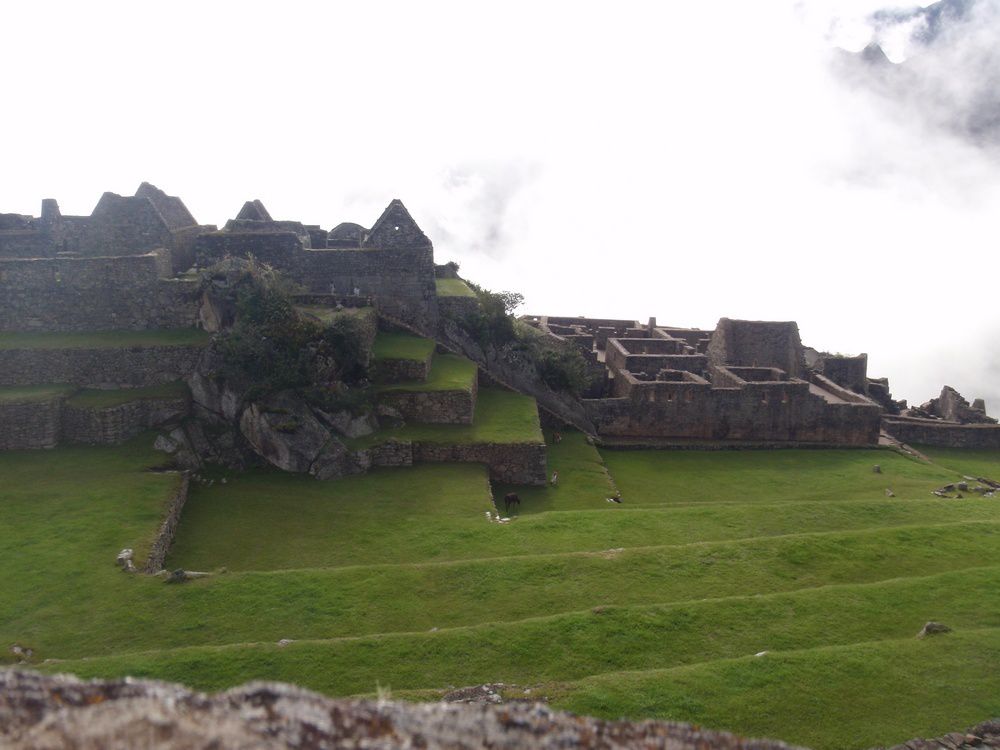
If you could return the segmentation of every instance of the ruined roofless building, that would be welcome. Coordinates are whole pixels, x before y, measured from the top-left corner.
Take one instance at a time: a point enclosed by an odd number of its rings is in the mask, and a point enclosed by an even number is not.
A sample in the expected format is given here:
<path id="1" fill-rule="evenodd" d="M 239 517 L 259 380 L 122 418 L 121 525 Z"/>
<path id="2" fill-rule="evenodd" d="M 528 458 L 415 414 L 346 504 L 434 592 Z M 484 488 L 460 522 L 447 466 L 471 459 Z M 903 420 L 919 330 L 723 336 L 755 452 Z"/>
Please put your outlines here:
<path id="1" fill-rule="evenodd" d="M 864 393 L 857 393 L 806 366 L 804 351 L 795 322 L 744 321 L 722 318 L 714 330 L 690 329 L 659 326 L 653 318 L 644 326 L 635 321 L 577 318 L 536 317 L 528 320 L 549 334 L 576 344 L 604 376 L 603 384 L 582 401 L 599 435 L 608 438 L 783 444 L 871 445 L 877 443 L 882 408 Z"/>
<path id="2" fill-rule="evenodd" d="M 181 328 L 199 324 L 196 280 L 183 274 L 193 266 L 206 266 L 227 256 L 254 257 L 277 268 L 314 295 L 334 303 L 340 297 L 360 296 L 376 305 L 381 313 L 432 334 L 437 318 L 433 247 L 400 200 L 393 200 L 368 230 L 356 224 L 341 224 L 332 232 L 293 221 L 275 221 L 259 200 L 250 201 L 220 230 L 210 225 L 199 225 L 181 200 L 144 182 L 132 197 L 105 192 L 90 216 L 63 216 L 55 200 L 44 200 L 40 217 L 0 213 L 0 331 L 52 331 Z"/>

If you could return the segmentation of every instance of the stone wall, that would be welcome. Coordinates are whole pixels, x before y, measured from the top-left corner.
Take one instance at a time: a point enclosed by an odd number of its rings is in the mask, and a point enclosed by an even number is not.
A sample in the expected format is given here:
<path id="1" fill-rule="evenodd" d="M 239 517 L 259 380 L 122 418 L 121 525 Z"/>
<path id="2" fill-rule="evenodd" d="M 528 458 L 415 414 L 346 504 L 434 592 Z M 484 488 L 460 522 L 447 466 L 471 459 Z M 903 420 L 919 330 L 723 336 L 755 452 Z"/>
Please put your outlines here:
<path id="1" fill-rule="evenodd" d="M 347 249 L 325 248 L 312 249 L 304 246 L 301 238 L 293 232 L 262 232 L 234 231 L 203 234 L 195 243 L 195 254 L 200 265 L 210 265 L 228 255 L 243 257 L 252 256 L 282 271 L 310 292 L 323 295 L 374 297 L 379 311 L 431 331 L 437 319 L 437 299 L 432 248 L 357 248 Z"/>
<path id="2" fill-rule="evenodd" d="M 707 352 L 710 362 L 714 365 L 726 365 L 774 367 L 782 369 L 791 377 L 799 377 L 804 371 L 804 353 L 796 322 L 746 321 L 721 318 L 711 338 Z"/>
<path id="3" fill-rule="evenodd" d="M 154 427 L 184 416 L 189 409 L 189 400 L 185 398 L 167 399 L 142 399 L 104 408 L 80 408 L 68 403 L 63 407 L 61 435 L 63 442 L 95 444 L 117 444 Z"/>
<path id="4" fill-rule="evenodd" d="M 166 556 L 173 541 L 182 512 L 188 498 L 190 485 L 190 475 L 186 472 L 182 472 L 179 485 L 168 505 L 156 537 L 151 546 L 143 572 L 150 574 L 155 573 L 162 569 Z"/>
<path id="5" fill-rule="evenodd" d="M 293 277 L 312 291 L 322 293 L 353 293 L 356 288 L 361 296 L 373 296 L 380 312 L 414 324 L 426 331 L 433 330 L 438 314 L 438 302 L 434 273 L 433 250 L 429 247 L 421 249 L 317 249 L 300 252 Z"/>
<path id="6" fill-rule="evenodd" d="M 437 302 L 439 315 L 443 318 L 457 319 L 462 320 L 477 313 L 480 308 L 478 299 L 474 297 L 456 296 L 437 296 Z"/>
<path id="7" fill-rule="evenodd" d="M 810 392 L 809 384 L 801 380 L 743 383 L 742 387 L 718 388 L 700 379 L 692 378 L 686 381 L 634 382 L 625 397 L 582 401 L 599 434 L 607 436 L 648 437 L 707 440 L 776 441 L 854 445 L 872 445 L 878 442 L 880 408 L 874 403 L 832 403 Z"/>
<path id="8" fill-rule="evenodd" d="M 386 405 L 399 411 L 405 420 L 425 424 L 472 424 L 475 410 L 477 391 L 477 382 L 474 378 L 471 390 L 412 391 L 406 390 L 391 390 L 381 392 L 378 397 L 380 404 Z"/>
<path id="9" fill-rule="evenodd" d="M 53 448 L 59 443 L 60 425 L 63 401 L 60 397 L 47 400 L 8 403 L 0 402 L 0 450 L 41 449 Z"/>
<path id="10" fill-rule="evenodd" d="M 139 387 L 161 384 L 182 379 L 194 370 L 202 350 L 201 345 L 183 346 L 156 346 L 105 348 L 23 349 L 0 349 L 0 386 L 18 386 L 45 383 L 59 383 L 93 387 Z"/>
<path id="11" fill-rule="evenodd" d="M 377 382 L 390 384 L 411 381 L 426 381 L 430 371 L 433 355 L 433 350 L 425 360 L 401 359 L 379 359 L 374 362 L 374 378 Z"/>
<path id="12" fill-rule="evenodd" d="M 905 443 L 929 445 L 943 447 L 1000 450 L 1000 425 L 943 423 L 935 420 L 903 419 L 885 418 L 882 423 L 886 431 L 898 440 Z"/>
<path id="13" fill-rule="evenodd" d="M 547 480 L 546 447 L 544 443 L 534 444 L 500 444 L 486 443 L 449 445 L 427 442 L 418 442 L 413 444 L 413 459 L 417 462 L 461 462 L 486 464 L 491 480 L 505 483 L 542 486 Z"/>
<path id="14" fill-rule="evenodd" d="M 0 259 L 0 331 L 18 331 L 33 330 L 56 331 L 172 328 L 192 327 L 197 323 L 197 282 L 163 279 L 171 271 L 169 251 L 160 250 L 144 254 L 119 257 Z"/>
<path id="15" fill-rule="evenodd" d="M 841 386 L 857 393 L 865 393 L 868 385 L 867 368 L 867 353 L 856 356 L 847 356 L 823 354 L 819 359 L 817 369 L 827 378 Z"/>

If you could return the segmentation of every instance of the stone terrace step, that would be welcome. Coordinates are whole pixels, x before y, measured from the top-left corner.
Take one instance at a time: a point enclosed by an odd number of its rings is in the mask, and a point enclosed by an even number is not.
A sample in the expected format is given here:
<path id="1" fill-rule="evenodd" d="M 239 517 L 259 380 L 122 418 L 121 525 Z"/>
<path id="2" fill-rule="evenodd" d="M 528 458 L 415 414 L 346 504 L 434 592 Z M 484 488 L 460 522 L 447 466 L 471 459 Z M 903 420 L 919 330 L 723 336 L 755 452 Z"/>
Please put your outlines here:
<path id="1" fill-rule="evenodd" d="M 193 370 L 203 348 L 210 340 L 209 333 L 196 329 L 164 329 L 145 331 L 115 331 L 56 333 L 0 333 L 0 386 L 29 386 L 55 382 L 94 387 L 145 387 L 178 380 Z"/>
<path id="2" fill-rule="evenodd" d="M 63 385 L 42 385 L 0 389 L 0 450 L 52 448 L 61 443 L 113 444 L 122 442 L 164 422 L 181 417 L 187 412 L 190 395 L 185 383 L 179 381 L 144 388 L 104 390 L 79 389 Z"/>
<path id="3" fill-rule="evenodd" d="M 379 403 L 399 411 L 405 420 L 424 424 L 473 424 L 478 388 L 478 374 L 476 364 L 467 359 L 454 355 L 436 355 L 425 379 L 382 386 L 377 390 Z"/>
<path id="4" fill-rule="evenodd" d="M 401 383 L 411 381 L 426 381 L 429 377 L 435 350 L 434 340 L 403 333 L 379 332 L 375 340 L 373 352 L 374 379 L 380 383 Z"/>

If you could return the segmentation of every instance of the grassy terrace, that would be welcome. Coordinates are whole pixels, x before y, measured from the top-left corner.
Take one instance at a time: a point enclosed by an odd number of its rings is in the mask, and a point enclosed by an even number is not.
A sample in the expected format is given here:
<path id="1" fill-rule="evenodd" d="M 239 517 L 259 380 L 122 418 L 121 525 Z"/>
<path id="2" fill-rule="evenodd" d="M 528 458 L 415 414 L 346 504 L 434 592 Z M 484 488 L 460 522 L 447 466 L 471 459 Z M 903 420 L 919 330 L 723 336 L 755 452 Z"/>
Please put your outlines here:
<path id="1" fill-rule="evenodd" d="M 21 332 L 0 332 L 0 349 L 55 349 L 78 348 L 106 348 L 207 345 L 211 335 L 200 329 L 189 329 L 167 329 L 132 331 L 63 332 L 47 333 Z"/>
<path id="2" fill-rule="evenodd" d="M 425 424 L 408 423 L 400 428 L 382 430 L 370 436 L 348 442 L 352 448 L 359 448 L 379 444 L 391 439 L 458 444 L 487 443 L 538 443 L 543 441 L 536 404 L 533 398 L 495 388 L 482 388 L 478 391 L 473 423 L 469 425 Z"/>
<path id="3" fill-rule="evenodd" d="M 35 385 L 31 386 L 4 387 L 0 388 L 0 404 L 25 403 L 50 400 L 67 396 L 75 390 L 74 386 L 50 385 Z"/>
<path id="4" fill-rule="evenodd" d="M 971 450 L 942 448 L 927 446 L 919 446 L 919 450 L 939 464 L 964 475 L 987 478 L 1000 482 L 1000 451 L 992 450 Z"/>
<path id="5" fill-rule="evenodd" d="M 460 356 L 446 354 L 434 356 L 426 381 L 416 381 L 382 385 L 377 387 L 381 391 L 442 391 L 459 390 L 470 391 L 475 383 L 478 374 L 477 367 L 472 361 Z"/>
<path id="6" fill-rule="evenodd" d="M 556 707 L 603 715 L 678 719 L 822 748 L 867 747 L 953 731 L 1000 712 L 1000 501 L 980 498 L 937 500 L 929 491 L 975 466 L 1000 465 L 1000 453 L 940 455 L 938 464 L 924 464 L 886 450 L 600 452 L 574 432 L 550 449 L 550 467 L 561 474 L 557 487 L 518 488 L 523 506 L 509 525 L 486 522 L 489 497 L 485 469 L 464 464 L 387 469 L 332 484 L 262 470 L 227 476 L 227 484 L 195 485 L 168 566 L 220 571 L 210 578 L 179 586 L 117 572 L 112 561 L 120 546 L 146 544 L 176 477 L 141 471 L 158 458 L 135 445 L 0 454 L 0 568 L 8 584 L 0 588 L 0 639 L 36 647 L 39 659 L 60 658 L 42 668 L 91 676 L 140 674 L 216 689 L 254 678 L 289 680 L 336 695 L 373 693 L 376 683 L 403 697 L 437 697 L 446 686 L 498 681 L 532 687 L 532 696 L 549 696 Z M 476 420 L 498 429 L 517 409 L 513 395 L 484 388 L 487 411 Z M 946 622 L 956 632 L 920 641 L 912 636 L 930 619 Z M 623 494 L 623 505 L 607 503 L 612 477 Z"/>
<path id="7" fill-rule="evenodd" d="M 476 299 L 476 296 L 472 289 L 461 279 L 436 279 L 436 285 L 437 295 L 443 297 L 464 297 Z"/>
<path id="8" fill-rule="evenodd" d="M 165 384 L 131 389 L 82 389 L 75 392 L 67 401 L 68 405 L 80 408 L 105 408 L 139 400 L 172 399 L 181 399 L 190 397 L 190 391 L 184 381 L 176 381 Z"/>
<path id="9" fill-rule="evenodd" d="M 408 334 L 379 332 L 375 340 L 373 352 L 373 357 L 376 361 L 380 359 L 402 359 L 424 361 L 433 354 L 436 345 L 433 340 L 419 337 Z"/>

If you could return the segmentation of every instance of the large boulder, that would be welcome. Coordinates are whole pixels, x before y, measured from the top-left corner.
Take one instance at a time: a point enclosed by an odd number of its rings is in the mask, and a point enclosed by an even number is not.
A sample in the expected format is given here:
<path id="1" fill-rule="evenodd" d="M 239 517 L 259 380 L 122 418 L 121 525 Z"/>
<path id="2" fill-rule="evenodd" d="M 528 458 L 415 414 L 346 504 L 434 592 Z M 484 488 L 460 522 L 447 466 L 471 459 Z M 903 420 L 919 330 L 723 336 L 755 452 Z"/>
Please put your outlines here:
<path id="1" fill-rule="evenodd" d="M 241 433 L 254 450 L 270 464 L 290 472 L 309 472 L 316 460 L 333 439 L 328 429 L 320 422 L 301 398 L 289 391 L 284 391 L 267 398 L 250 403 L 242 413 L 239 423 Z"/>

